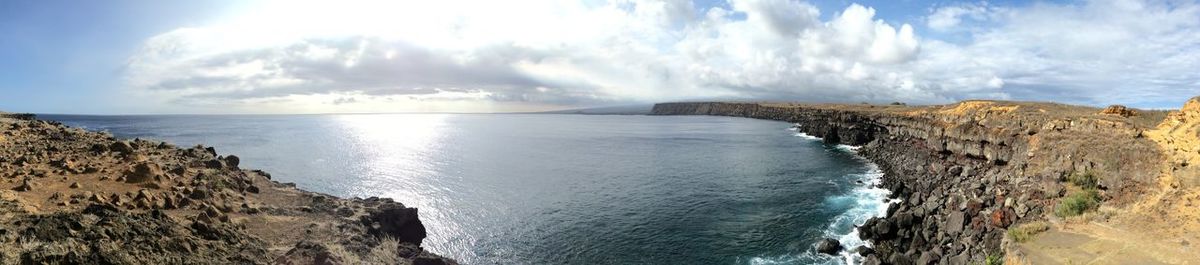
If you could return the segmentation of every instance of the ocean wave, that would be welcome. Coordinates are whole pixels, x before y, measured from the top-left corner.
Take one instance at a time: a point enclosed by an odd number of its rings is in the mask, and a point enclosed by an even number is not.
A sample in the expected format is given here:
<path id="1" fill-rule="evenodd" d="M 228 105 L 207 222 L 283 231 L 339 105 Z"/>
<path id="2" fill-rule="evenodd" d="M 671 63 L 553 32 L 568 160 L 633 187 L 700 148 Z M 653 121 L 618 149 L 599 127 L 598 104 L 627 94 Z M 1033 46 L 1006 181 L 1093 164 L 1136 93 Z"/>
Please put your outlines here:
<path id="1" fill-rule="evenodd" d="M 812 136 L 802 132 L 797 132 L 799 133 L 795 133 L 794 136 L 800 137 L 806 140 L 821 140 L 821 138 L 814 136 Z"/>
<path id="2" fill-rule="evenodd" d="M 842 144 L 839 144 L 835 146 L 837 149 L 845 151 L 857 153 L 862 147 L 860 146 L 854 146 Z"/>
<path id="3" fill-rule="evenodd" d="M 852 175 L 855 183 L 860 183 L 846 194 L 826 198 L 826 204 L 841 205 L 852 204 L 848 210 L 834 217 L 831 223 L 824 229 L 822 238 L 835 238 L 841 243 L 845 250 L 837 257 L 816 253 L 815 249 L 810 249 L 799 255 L 775 257 L 761 257 L 750 259 L 749 264 L 862 264 L 863 256 L 850 252 L 855 248 L 861 246 L 871 247 L 870 242 L 859 239 L 857 227 L 863 224 L 872 217 L 885 217 L 888 206 L 900 200 L 886 200 L 892 191 L 878 187 L 882 180 L 883 173 L 878 166 L 862 157 L 856 157 L 865 161 L 867 167 L 865 172 Z M 843 145 L 838 145 L 839 149 L 856 152 L 858 147 Z"/>
<path id="4" fill-rule="evenodd" d="M 889 205 L 896 202 L 896 200 L 886 200 L 891 191 L 879 187 L 883 174 L 876 164 L 868 162 L 868 171 L 859 175 L 862 184 L 854 189 L 848 194 L 838 197 L 847 197 L 855 202 L 855 206 L 839 215 L 828 226 L 825 231 L 825 237 L 838 239 L 846 250 L 851 250 L 860 246 L 866 246 L 870 247 L 870 243 L 859 238 L 857 227 L 863 224 L 872 217 L 884 217 Z M 841 252 L 843 264 L 858 264 L 862 262 L 862 257 L 849 251 Z"/>

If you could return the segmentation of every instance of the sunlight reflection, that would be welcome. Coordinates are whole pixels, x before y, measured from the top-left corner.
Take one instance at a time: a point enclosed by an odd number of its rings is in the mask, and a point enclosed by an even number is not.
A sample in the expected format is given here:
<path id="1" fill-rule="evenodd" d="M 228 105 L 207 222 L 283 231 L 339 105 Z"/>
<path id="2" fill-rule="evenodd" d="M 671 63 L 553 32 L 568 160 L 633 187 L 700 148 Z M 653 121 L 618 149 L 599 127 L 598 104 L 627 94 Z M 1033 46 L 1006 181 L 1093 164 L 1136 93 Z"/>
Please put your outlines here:
<path id="1" fill-rule="evenodd" d="M 360 197 L 378 196 L 391 198 L 408 206 L 419 208 L 422 221 L 427 227 L 437 227 L 431 230 L 423 245 L 430 250 L 449 254 L 451 249 L 470 249 L 465 245 L 474 241 L 464 237 L 460 224 L 453 222 L 449 212 L 444 209 L 451 192 L 461 184 L 447 180 L 448 176 L 440 171 L 447 162 L 446 137 L 449 132 L 447 120 L 452 114 L 378 114 L 374 115 L 341 115 L 336 119 L 352 139 L 355 149 L 359 150 L 365 163 L 357 163 L 363 167 L 357 170 L 359 183 L 350 185 L 349 194 Z"/>
<path id="2" fill-rule="evenodd" d="M 346 115 L 338 116 L 338 120 L 352 138 L 356 148 L 364 153 L 369 162 L 361 164 L 368 168 L 362 169 L 368 176 L 362 176 L 365 183 L 354 190 L 354 194 L 367 196 L 391 193 L 399 185 L 407 185 L 420 184 L 413 178 L 433 176 L 435 163 L 432 157 L 439 149 L 441 137 L 439 133 L 445 126 L 446 114 L 389 114 L 385 115 Z M 421 198 L 412 197 L 418 194 L 404 194 L 407 198 L 394 198 L 401 201 L 420 204 Z"/>

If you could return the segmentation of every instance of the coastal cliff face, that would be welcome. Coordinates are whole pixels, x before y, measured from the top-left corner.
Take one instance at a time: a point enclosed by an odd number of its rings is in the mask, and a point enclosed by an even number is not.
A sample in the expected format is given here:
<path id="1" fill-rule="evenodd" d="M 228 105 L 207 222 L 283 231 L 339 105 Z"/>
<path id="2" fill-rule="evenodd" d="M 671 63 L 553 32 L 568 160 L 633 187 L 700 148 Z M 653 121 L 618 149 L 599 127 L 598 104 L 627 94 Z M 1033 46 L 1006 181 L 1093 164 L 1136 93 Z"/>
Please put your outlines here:
<path id="1" fill-rule="evenodd" d="M 295 185 L 272 181 L 269 173 L 239 168 L 240 159 L 233 155 L 220 155 L 211 147 L 180 148 L 167 143 L 137 139 L 121 140 L 104 133 L 90 132 L 36 119 L 33 115 L 0 113 L 0 200 L 0 264 L 390 264 L 456 264 L 452 260 L 421 250 L 420 244 L 427 234 L 416 210 L 386 198 L 344 199 L 297 189 Z"/>
<path id="2" fill-rule="evenodd" d="M 1063 179 L 1073 174 L 1090 173 L 1097 176 L 1100 193 L 1107 205 L 1123 205 L 1137 200 L 1141 192 L 1155 187 L 1164 157 L 1157 143 L 1145 136 L 1165 117 L 1165 112 L 1112 111 L 1049 103 L 990 101 L 967 101 L 956 104 L 918 107 L 820 104 L 726 103 L 714 102 L 657 104 L 652 110 L 654 115 L 714 115 L 776 120 L 795 123 L 799 131 L 823 138 L 824 142 L 863 146 L 859 153 L 876 162 L 885 173 L 882 183 L 899 202 L 889 207 L 886 217 L 871 219 L 858 229 L 860 237 L 872 240 L 874 249 L 862 250 L 868 264 L 965 264 L 982 261 L 990 255 L 1002 253 L 1001 244 L 1006 230 L 1017 224 L 1046 218 L 1067 189 Z"/>

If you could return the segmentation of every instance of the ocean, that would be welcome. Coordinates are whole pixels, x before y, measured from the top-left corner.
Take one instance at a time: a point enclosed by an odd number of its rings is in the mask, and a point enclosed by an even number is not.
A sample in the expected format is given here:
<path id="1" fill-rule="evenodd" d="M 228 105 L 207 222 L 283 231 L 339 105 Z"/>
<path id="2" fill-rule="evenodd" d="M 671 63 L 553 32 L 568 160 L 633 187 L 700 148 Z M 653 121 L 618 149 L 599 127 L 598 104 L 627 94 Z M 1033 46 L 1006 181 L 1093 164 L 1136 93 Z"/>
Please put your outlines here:
<path id="1" fill-rule="evenodd" d="M 877 167 L 856 155 L 854 147 L 823 144 L 819 139 L 794 132 L 789 123 L 728 117 L 676 116 L 517 114 L 362 114 L 354 115 L 239 115 L 105 116 L 39 115 L 71 126 L 112 133 L 116 137 L 164 140 L 184 147 L 200 144 L 214 147 L 221 155 L 236 154 L 244 167 L 269 171 L 277 182 L 295 182 L 300 188 L 345 197 L 389 197 L 419 210 L 429 235 L 422 247 L 458 260 L 464 264 L 843 264 L 856 262 L 852 256 L 833 257 L 816 254 L 812 244 L 825 237 L 840 238 L 849 248 L 861 244 L 852 227 L 884 212 L 887 191 L 870 187 L 881 177 Z"/>

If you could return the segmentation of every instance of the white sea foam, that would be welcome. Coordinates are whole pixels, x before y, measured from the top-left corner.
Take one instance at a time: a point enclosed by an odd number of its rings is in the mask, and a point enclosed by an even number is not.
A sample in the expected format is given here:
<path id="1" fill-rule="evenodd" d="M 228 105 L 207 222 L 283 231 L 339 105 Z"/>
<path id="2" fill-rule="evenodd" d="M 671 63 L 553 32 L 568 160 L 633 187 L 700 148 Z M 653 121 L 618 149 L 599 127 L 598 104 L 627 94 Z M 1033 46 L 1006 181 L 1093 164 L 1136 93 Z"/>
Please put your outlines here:
<path id="1" fill-rule="evenodd" d="M 835 146 L 838 149 L 851 152 L 856 152 L 863 147 L 859 146 L 854 146 L 842 144 L 839 144 Z"/>
<path id="2" fill-rule="evenodd" d="M 847 251 L 863 245 L 870 247 L 870 243 L 860 239 L 856 227 L 860 226 L 873 217 L 884 217 L 889 205 L 898 201 L 896 200 L 885 200 L 891 191 L 877 187 L 881 181 L 883 174 L 876 164 L 868 163 L 868 171 L 859 175 L 862 184 L 854 189 L 848 194 L 844 196 L 854 200 L 856 206 L 838 215 L 825 231 L 825 237 L 838 239 Z M 845 251 L 841 253 L 845 264 L 856 264 L 861 263 L 862 256 Z"/>
<path id="3" fill-rule="evenodd" d="M 810 135 L 807 133 L 796 133 L 796 137 L 803 138 L 806 140 L 821 140 L 821 138 L 819 137 L 814 137 L 814 135 Z"/>
<path id="4" fill-rule="evenodd" d="M 832 204 L 852 203 L 851 208 L 836 216 L 833 220 L 823 231 L 823 237 L 837 239 L 845 249 L 839 257 L 835 258 L 822 254 L 817 254 L 813 248 L 799 255 L 776 257 L 759 257 L 750 259 L 749 264 L 861 264 L 863 257 L 849 252 L 859 246 L 866 246 L 871 247 L 869 242 L 859 239 L 857 228 L 873 217 L 882 217 L 886 215 L 886 210 L 890 204 L 899 202 L 899 200 L 886 200 L 891 191 L 877 187 L 881 182 L 883 173 L 877 165 L 868 161 L 864 158 L 858 157 L 868 164 L 866 172 L 853 175 L 856 185 L 851 191 L 846 194 L 826 198 L 826 202 Z M 859 147 L 844 145 L 838 145 L 838 149 L 856 153 Z"/>

